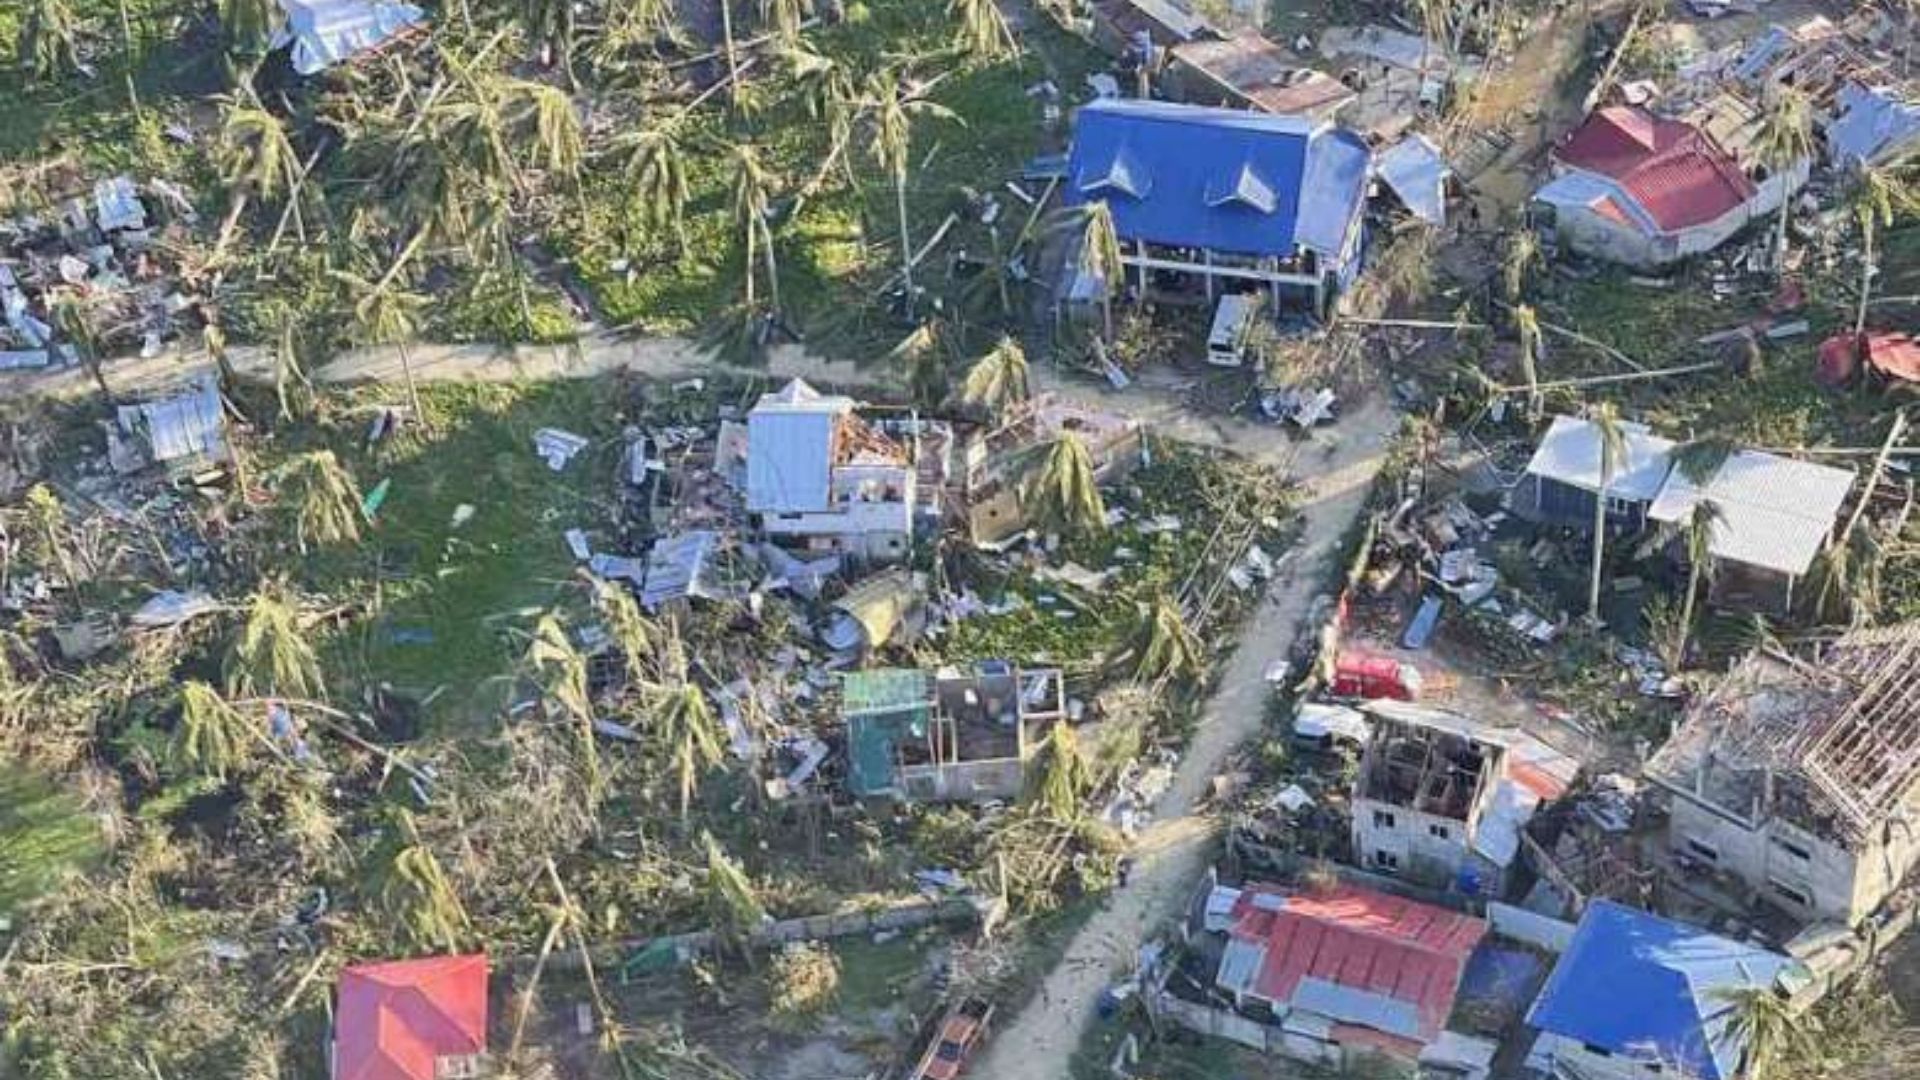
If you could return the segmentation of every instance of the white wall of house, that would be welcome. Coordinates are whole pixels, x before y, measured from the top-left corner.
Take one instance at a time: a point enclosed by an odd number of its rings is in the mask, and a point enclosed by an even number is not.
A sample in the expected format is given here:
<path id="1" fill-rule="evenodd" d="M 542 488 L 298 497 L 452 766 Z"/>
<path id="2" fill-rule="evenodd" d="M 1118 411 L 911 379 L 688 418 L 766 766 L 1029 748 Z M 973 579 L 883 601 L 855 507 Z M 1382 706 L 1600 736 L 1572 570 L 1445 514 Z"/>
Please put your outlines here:
<path id="1" fill-rule="evenodd" d="M 1855 851 L 1778 818 L 1761 818 L 1750 826 L 1731 815 L 1716 811 L 1685 795 L 1674 795 L 1668 829 L 1669 849 L 1712 866 L 1745 884 L 1757 898 L 1794 917 L 1810 921 L 1833 920 L 1855 925 L 1873 913 L 1920 859 L 1919 829 L 1892 823 L 1881 836 L 1870 838 Z"/>
<path id="2" fill-rule="evenodd" d="M 1587 205 L 1554 203 L 1555 234 L 1561 243 L 1583 254 L 1635 268 L 1649 269 L 1715 250 L 1749 225 L 1775 216 L 1783 201 L 1805 185 L 1809 174 L 1808 163 L 1802 162 L 1795 169 L 1772 176 L 1758 184 L 1755 197 L 1711 221 L 1675 232 L 1649 232 L 1602 215 Z M 1615 191 L 1617 200 L 1629 201 L 1623 189 L 1602 175 L 1559 166 L 1555 174 L 1573 172 L 1586 174 Z"/>
<path id="3" fill-rule="evenodd" d="M 912 534 L 916 493 L 916 471 L 904 464 L 858 464 L 834 466 L 830 483 L 830 510 L 763 515 L 762 525 L 769 537 L 817 540 L 816 546 L 866 558 L 885 559 L 904 557 Z"/>
<path id="4" fill-rule="evenodd" d="M 1470 823 L 1375 800 L 1356 797 L 1352 805 L 1352 839 L 1355 856 L 1364 868 L 1407 876 L 1416 880 L 1447 881 L 1474 858 L 1470 850 Z"/>

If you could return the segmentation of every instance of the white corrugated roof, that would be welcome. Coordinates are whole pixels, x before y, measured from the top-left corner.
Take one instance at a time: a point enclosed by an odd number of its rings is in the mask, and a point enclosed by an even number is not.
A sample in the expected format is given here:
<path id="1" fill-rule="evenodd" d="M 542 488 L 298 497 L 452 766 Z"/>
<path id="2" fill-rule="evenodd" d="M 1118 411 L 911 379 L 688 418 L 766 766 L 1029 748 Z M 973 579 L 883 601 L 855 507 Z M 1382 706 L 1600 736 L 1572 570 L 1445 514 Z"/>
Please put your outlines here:
<path id="1" fill-rule="evenodd" d="M 1246 993 L 1254 988 L 1257 977 L 1266 957 L 1266 947 L 1262 944 L 1237 938 L 1230 938 L 1225 946 L 1215 978 L 1216 985 L 1230 993 Z"/>
<path id="2" fill-rule="evenodd" d="M 292 65 L 298 74 L 309 75 L 381 45 L 411 27 L 425 21 L 425 13 L 416 5 L 389 0 L 278 0 L 286 20 L 273 39 L 273 48 L 292 45 Z"/>
<path id="3" fill-rule="evenodd" d="M 822 395 L 802 380 L 796 378 L 781 390 L 763 395 L 748 415 L 747 507 L 750 511 L 775 513 L 820 512 L 830 509 L 832 460 L 835 427 L 840 417 L 852 411 L 855 403 L 848 397 Z"/>
<path id="4" fill-rule="evenodd" d="M 1586 419 L 1557 415 L 1528 465 L 1526 473 L 1594 492 L 1600 491 L 1600 442 L 1595 425 Z M 1652 434 L 1644 424 L 1620 422 L 1626 453 L 1624 461 L 1616 462 L 1606 493 L 1613 497 L 1638 501 L 1651 501 L 1657 496 L 1668 474 L 1674 442 Z"/>
<path id="5" fill-rule="evenodd" d="M 1853 487 L 1854 472 L 1754 451 L 1740 451 L 1730 455 L 1703 489 L 1676 468 L 1647 512 L 1653 520 L 1681 523 L 1703 497 L 1717 505 L 1722 518 L 1714 526 L 1711 550 L 1713 557 L 1798 576 L 1807 573 L 1834 528 L 1835 519 Z"/>

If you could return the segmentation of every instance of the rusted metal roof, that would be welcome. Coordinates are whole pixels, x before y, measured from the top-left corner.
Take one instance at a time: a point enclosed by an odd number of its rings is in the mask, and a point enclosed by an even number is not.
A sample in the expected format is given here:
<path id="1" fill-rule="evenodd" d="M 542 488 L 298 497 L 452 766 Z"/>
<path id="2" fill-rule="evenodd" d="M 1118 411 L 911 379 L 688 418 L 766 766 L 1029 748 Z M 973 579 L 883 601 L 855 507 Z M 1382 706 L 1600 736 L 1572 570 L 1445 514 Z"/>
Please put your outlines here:
<path id="1" fill-rule="evenodd" d="M 1692 124 L 1656 116 L 1641 107 L 1614 106 L 1597 110 L 1554 151 L 1556 159 L 1566 166 L 1603 175 L 1617 182 L 1663 231 L 1678 231 L 1715 220 L 1759 194 L 1755 184 L 1725 150 Z"/>

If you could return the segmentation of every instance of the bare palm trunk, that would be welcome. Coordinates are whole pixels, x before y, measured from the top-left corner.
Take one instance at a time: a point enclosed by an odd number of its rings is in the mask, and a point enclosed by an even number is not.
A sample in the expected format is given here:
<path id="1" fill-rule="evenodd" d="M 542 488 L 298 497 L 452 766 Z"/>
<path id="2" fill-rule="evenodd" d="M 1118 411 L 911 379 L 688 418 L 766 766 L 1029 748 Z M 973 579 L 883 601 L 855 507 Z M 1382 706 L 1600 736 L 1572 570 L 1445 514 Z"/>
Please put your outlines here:
<path id="1" fill-rule="evenodd" d="M 426 416 L 419 396 L 408 343 L 403 340 L 398 343 L 399 354 L 411 410 L 417 423 L 426 425 Z"/>
<path id="2" fill-rule="evenodd" d="M 720 0 L 719 6 L 722 23 L 725 56 L 728 72 L 728 93 L 730 102 L 737 104 L 739 71 L 735 38 L 731 12 L 731 0 Z"/>
<path id="3" fill-rule="evenodd" d="M 1786 272 L 1789 238 L 1789 224 L 1792 202 L 1792 197 L 1783 181 L 1783 194 L 1778 225 L 1776 252 L 1778 274 L 1783 276 Z"/>
<path id="4" fill-rule="evenodd" d="M 769 280 L 768 285 L 769 297 L 773 311 L 777 313 L 781 308 L 776 251 L 774 249 L 774 240 L 771 230 L 766 230 L 762 238 L 763 244 L 763 257 Z"/>
<path id="5" fill-rule="evenodd" d="M 1606 492 L 1610 484 L 1612 470 L 1609 463 L 1603 463 L 1599 488 L 1596 499 L 1588 617 L 1595 625 L 1601 621 L 1599 611 L 1607 522 L 1607 501 Z"/>
<path id="6" fill-rule="evenodd" d="M 105 377 L 103 363 L 90 349 L 83 354 L 83 361 L 94 381 L 104 404 L 110 409 L 117 403 Z"/>
<path id="7" fill-rule="evenodd" d="M 1856 349 L 1865 347 L 1861 337 L 1864 333 L 1874 273 L 1873 262 L 1873 245 L 1875 226 L 1871 221 L 1863 221 L 1863 250 L 1861 264 L 1861 276 L 1854 329 Z"/>
<path id="8" fill-rule="evenodd" d="M 913 279 L 913 257 L 909 226 L 905 186 L 906 175 L 902 172 L 895 175 L 897 214 L 902 257 L 902 276 L 906 299 L 906 315 L 911 319 L 915 303 L 915 289 Z"/>
<path id="9" fill-rule="evenodd" d="M 757 256 L 757 233 L 753 225 L 749 224 L 746 230 L 746 249 L 744 262 L 745 292 L 745 305 L 749 313 L 753 311 L 756 301 L 755 278 L 755 264 Z"/>
<path id="10" fill-rule="evenodd" d="M 135 56 L 134 40 L 127 0 L 118 0 L 118 11 L 126 57 L 125 80 L 130 109 L 138 120 L 142 112 L 133 71 Z"/>
<path id="11" fill-rule="evenodd" d="M 1699 560 L 1693 560 L 1689 567 L 1688 582 L 1681 613 L 1673 662 L 1676 668 L 1685 663 L 1702 567 Z"/>
<path id="12" fill-rule="evenodd" d="M 1114 335 L 1111 289 L 1103 290 L 1102 303 L 1104 337 L 1107 341 L 1112 339 Z"/>
<path id="13" fill-rule="evenodd" d="M 227 214 L 223 220 L 211 255 L 207 261 L 211 264 L 217 264 L 233 237 L 240 219 L 249 203 L 249 193 L 243 189 L 236 192 Z"/>

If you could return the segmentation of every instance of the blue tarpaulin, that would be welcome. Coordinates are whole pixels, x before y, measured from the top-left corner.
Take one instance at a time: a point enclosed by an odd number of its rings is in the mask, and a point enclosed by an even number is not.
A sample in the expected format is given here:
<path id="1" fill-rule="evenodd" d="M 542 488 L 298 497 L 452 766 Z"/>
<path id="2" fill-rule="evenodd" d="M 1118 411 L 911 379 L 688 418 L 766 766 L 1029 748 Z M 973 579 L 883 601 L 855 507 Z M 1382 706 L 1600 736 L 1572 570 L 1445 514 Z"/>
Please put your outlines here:
<path id="1" fill-rule="evenodd" d="M 1605 900 L 1596 900 L 1587 908 L 1572 939 L 1527 1018 L 1530 1026 L 1618 1054 L 1658 1061 L 1705 1080 L 1729 1080 L 1738 1074 L 1744 1048 L 1731 1022 L 1735 1006 L 1726 995 L 1749 988 L 1769 988 L 1789 960 L 1778 954 Z"/>
<path id="2" fill-rule="evenodd" d="M 1372 154 L 1358 135 L 1301 118 L 1149 101 L 1102 99 L 1080 108 L 1063 193 L 1068 205 L 1106 201 L 1122 240 L 1257 256 L 1293 256 L 1297 246 L 1312 249 L 1337 269 L 1347 252 L 1347 242 L 1362 211 Z"/>

